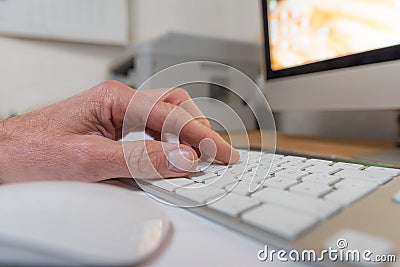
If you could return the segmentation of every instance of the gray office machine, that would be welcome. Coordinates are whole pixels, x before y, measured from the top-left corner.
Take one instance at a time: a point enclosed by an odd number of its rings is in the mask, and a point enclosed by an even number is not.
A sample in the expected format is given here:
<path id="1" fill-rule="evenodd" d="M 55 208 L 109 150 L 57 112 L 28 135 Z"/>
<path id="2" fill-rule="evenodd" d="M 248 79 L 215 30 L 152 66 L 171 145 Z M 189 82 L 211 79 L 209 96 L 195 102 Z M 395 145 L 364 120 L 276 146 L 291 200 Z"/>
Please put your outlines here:
<path id="1" fill-rule="evenodd" d="M 133 87 L 137 88 L 146 80 L 154 74 L 170 66 L 191 61 L 209 61 L 223 63 L 241 71 L 255 81 L 260 74 L 261 70 L 261 48 L 256 44 L 252 43 L 173 33 L 169 33 L 159 38 L 142 44 L 115 61 L 110 71 L 110 78 L 119 80 Z M 255 95 L 247 88 L 241 88 L 239 82 L 229 74 L 229 68 L 218 67 L 209 63 L 199 64 L 196 73 L 199 78 L 219 84 L 228 84 L 231 89 L 240 90 L 240 95 L 247 99 L 241 99 L 223 87 L 213 84 L 203 84 L 199 83 L 182 86 L 188 91 L 193 98 L 200 97 L 207 97 L 219 100 L 230 106 L 239 116 L 247 129 L 257 129 L 257 124 L 254 115 L 246 103 L 254 101 L 251 96 Z M 200 103 L 200 109 L 216 112 L 220 109 L 215 100 L 207 103 Z M 227 131 L 240 129 L 240 122 L 227 118 L 224 123 Z M 158 79 L 150 83 L 152 88 L 165 88 L 169 82 Z M 211 122 L 214 129 L 223 130 L 219 123 Z"/>

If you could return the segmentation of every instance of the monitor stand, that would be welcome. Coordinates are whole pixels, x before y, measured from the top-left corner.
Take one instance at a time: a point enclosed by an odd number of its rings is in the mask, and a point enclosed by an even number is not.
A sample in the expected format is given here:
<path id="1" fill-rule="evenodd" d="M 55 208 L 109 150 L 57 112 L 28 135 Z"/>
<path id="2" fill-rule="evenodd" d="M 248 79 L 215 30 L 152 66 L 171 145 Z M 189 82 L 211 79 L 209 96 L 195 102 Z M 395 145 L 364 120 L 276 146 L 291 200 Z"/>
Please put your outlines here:
<path id="1" fill-rule="evenodd" d="M 354 154 L 353 157 L 354 159 L 359 160 L 363 162 L 367 162 L 374 163 L 391 167 L 395 167 L 400 168 L 400 148 L 393 148 L 395 149 L 390 149 L 373 152 L 363 153 Z"/>

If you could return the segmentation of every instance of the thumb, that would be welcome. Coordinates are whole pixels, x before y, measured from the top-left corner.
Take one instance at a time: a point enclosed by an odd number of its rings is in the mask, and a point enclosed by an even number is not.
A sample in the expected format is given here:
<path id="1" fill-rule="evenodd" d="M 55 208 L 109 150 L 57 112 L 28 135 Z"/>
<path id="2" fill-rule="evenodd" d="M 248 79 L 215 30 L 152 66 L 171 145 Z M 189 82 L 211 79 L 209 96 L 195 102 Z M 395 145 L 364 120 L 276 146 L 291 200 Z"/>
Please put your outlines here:
<path id="1" fill-rule="evenodd" d="M 138 178 L 146 178 L 150 179 L 158 178 L 181 177 L 185 176 L 196 168 L 197 164 L 197 154 L 190 146 L 162 142 L 145 140 L 147 141 L 123 142 L 123 151 L 126 165 L 129 171 L 129 177 Z"/>
<path id="2" fill-rule="evenodd" d="M 79 167 L 85 172 L 85 179 L 91 181 L 99 181 L 117 177 L 126 178 L 136 178 L 153 179 L 160 178 L 181 177 L 185 176 L 196 168 L 198 158 L 196 153 L 191 147 L 181 144 L 176 144 L 145 140 L 141 141 L 127 142 L 120 142 L 97 136 L 93 136 L 84 138 L 83 143 L 89 148 L 84 161 L 80 158 L 74 166 Z"/>

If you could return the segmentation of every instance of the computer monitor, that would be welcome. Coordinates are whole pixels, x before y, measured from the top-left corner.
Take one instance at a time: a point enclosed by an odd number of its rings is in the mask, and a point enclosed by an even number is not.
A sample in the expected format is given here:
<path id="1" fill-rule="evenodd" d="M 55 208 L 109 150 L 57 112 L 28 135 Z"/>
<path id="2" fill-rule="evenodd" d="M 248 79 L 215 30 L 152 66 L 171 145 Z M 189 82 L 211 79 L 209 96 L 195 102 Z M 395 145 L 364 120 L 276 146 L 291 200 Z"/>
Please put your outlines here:
<path id="1" fill-rule="evenodd" d="M 262 0 L 262 6 L 265 42 L 265 71 L 266 77 L 265 92 L 274 111 L 353 110 L 400 109 L 400 0 Z"/>
<path id="2" fill-rule="evenodd" d="M 357 110 L 400 110 L 400 0 L 261 0 L 263 14 L 265 54 L 265 93 L 273 111 L 334 111 Z M 400 150 L 399 149 L 366 155 L 358 155 L 360 159 L 396 165 L 400 163 Z"/>

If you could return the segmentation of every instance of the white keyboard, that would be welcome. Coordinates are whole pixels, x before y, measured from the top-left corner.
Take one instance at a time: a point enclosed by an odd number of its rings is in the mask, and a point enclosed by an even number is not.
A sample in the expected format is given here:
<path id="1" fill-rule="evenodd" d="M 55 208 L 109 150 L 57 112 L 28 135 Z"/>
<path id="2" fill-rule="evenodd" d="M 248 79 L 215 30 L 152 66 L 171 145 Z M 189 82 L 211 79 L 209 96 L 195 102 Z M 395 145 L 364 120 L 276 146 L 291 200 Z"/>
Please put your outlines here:
<path id="1" fill-rule="evenodd" d="M 230 225 L 229 220 L 235 223 L 235 228 L 243 228 L 242 232 L 246 233 L 249 226 L 287 240 L 294 240 L 309 229 L 325 220 L 389 182 L 395 177 L 400 175 L 400 170 L 396 169 L 379 167 L 369 167 L 358 164 L 317 159 L 308 159 L 304 157 L 288 156 L 240 150 L 241 160 L 237 165 L 229 166 L 203 163 L 199 164 L 198 171 L 187 178 L 180 178 L 160 180 L 141 180 L 139 184 L 146 185 L 145 191 L 174 203 L 177 200 L 197 206 L 201 206 L 202 215 L 214 220 Z"/>

